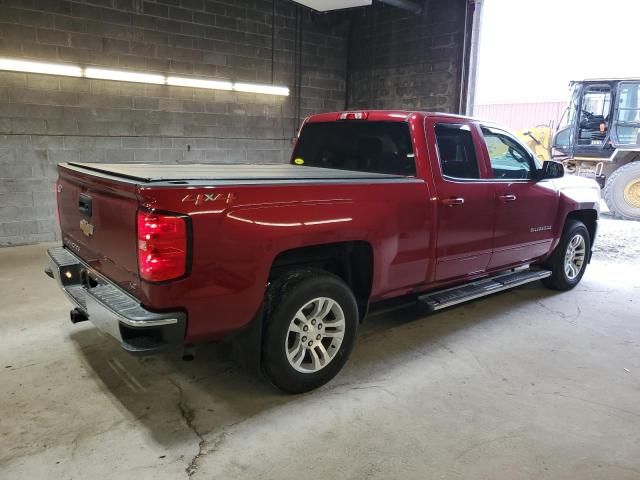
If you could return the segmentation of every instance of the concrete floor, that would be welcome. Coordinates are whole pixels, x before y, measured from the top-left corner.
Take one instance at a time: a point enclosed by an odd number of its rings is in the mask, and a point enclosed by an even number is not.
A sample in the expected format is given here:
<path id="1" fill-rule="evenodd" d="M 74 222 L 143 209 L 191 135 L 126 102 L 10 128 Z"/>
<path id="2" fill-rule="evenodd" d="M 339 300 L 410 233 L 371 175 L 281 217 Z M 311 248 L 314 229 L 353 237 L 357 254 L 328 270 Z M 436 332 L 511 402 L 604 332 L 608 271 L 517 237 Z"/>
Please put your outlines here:
<path id="1" fill-rule="evenodd" d="M 318 391 L 300 396 L 284 396 L 237 368 L 221 345 L 201 348 L 196 362 L 183 363 L 177 355 L 143 359 L 132 358 L 88 324 L 73 326 L 67 321 L 69 305 L 52 280 L 43 276 L 44 246 L 0 248 L 0 478 L 113 479 L 148 478 L 287 479 L 314 478 L 369 479 L 639 479 L 640 470 L 640 258 L 612 254 L 619 231 L 632 232 L 630 238 L 640 239 L 640 223 L 604 220 L 601 227 L 605 241 L 580 286 L 570 293 L 555 293 L 536 284 L 428 316 L 416 307 L 372 317 L 361 331 L 353 356 L 339 377 Z"/>

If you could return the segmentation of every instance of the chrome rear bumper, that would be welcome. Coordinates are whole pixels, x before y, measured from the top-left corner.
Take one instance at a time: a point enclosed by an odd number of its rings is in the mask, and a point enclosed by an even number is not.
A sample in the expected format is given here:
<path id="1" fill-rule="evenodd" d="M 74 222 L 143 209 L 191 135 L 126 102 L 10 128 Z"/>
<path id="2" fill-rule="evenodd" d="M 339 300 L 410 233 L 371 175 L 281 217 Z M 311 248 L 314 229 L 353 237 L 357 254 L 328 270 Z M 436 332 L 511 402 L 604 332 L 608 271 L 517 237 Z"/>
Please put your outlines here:
<path id="1" fill-rule="evenodd" d="M 72 304 L 97 327 L 117 339 L 125 350 L 133 354 L 141 355 L 155 353 L 160 350 L 173 346 L 178 347 L 183 345 L 186 322 L 186 315 L 179 311 L 158 313 L 149 311 L 142 306 L 139 301 L 97 272 L 64 247 L 54 247 L 47 251 L 49 264 L 44 273 L 55 279 Z"/>

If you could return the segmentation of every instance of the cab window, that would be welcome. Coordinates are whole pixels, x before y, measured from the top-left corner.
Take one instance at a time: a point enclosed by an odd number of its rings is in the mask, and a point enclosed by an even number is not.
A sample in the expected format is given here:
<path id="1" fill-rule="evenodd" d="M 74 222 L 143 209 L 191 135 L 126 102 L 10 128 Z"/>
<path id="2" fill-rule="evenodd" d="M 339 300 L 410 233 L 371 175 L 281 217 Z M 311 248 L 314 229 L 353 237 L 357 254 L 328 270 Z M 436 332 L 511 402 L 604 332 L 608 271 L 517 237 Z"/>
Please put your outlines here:
<path id="1" fill-rule="evenodd" d="M 616 128 L 617 142 L 620 144 L 635 144 L 640 143 L 640 83 L 636 82 L 625 82 L 619 84 L 618 91 L 618 104 L 616 116 Z"/>
<path id="2" fill-rule="evenodd" d="M 489 155 L 494 178 L 499 179 L 531 179 L 536 166 L 534 160 L 527 150 L 504 132 L 492 128 L 482 127 L 482 131 Z"/>
<path id="3" fill-rule="evenodd" d="M 411 176 L 416 176 L 415 158 L 408 124 L 404 122 L 374 121 L 338 121 L 334 122 L 316 122 L 304 124 L 293 154 L 293 163 L 297 165 L 365 172 Z"/>
<path id="4" fill-rule="evenodd" d="M 479 174 L 478 165 L 471 131 L 469 125 L 459 124 L 436 124 L 435 131 L 437 149 L 443 176 L 458 179 L 479 179 Z"/>
<path id="5" fill-rule="evenodd" d="M 609 86 L 605 85 L 593 85 L 587 87 L 583 97 L 578 127 L 578 132 L 577 145 L 584 146 L 593 146 L 602 145 L 606 138 L 607 134 L 606 127 L 610 120 L 609 115 L 611 104 L 611 90 Z"/>

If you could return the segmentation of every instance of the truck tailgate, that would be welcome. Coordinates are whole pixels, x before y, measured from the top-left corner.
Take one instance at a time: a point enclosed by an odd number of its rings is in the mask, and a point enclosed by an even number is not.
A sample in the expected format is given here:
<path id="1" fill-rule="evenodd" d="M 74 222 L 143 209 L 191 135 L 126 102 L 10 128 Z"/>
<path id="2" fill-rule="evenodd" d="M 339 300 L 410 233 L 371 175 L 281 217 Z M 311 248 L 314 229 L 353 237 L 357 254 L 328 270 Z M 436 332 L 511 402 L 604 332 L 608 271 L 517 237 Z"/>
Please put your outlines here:
<path id="1" fill-rule="evenodd" d="M 139 284 L 137 263 L 136 216 L 138 201 L 136 193 L 136 185 L 98 176 L 89 172 L 78 172 L 60 165 L 57 192 L 58 210 L 63 244 L 97 271 L 134 295 Z"/>

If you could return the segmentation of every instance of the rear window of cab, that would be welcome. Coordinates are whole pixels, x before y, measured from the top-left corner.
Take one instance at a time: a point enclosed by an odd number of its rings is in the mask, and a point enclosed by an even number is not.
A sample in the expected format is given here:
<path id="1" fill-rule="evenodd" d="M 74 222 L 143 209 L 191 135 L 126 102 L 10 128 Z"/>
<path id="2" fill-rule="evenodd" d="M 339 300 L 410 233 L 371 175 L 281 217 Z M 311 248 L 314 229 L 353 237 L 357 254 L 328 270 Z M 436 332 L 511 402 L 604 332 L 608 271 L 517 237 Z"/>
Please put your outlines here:
<path id="1" fill-rule="evenodd" d="M 293 163 L 297 165 L 355 171 L 411 176 L 416 176 L 414 153 L 408 124 L 404 122 L 364 121 L 348 121 L 306 123 L 302 130 L 293 154 Z"/>

